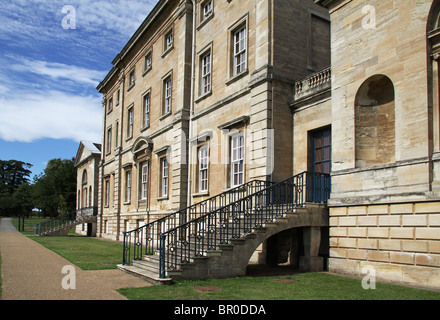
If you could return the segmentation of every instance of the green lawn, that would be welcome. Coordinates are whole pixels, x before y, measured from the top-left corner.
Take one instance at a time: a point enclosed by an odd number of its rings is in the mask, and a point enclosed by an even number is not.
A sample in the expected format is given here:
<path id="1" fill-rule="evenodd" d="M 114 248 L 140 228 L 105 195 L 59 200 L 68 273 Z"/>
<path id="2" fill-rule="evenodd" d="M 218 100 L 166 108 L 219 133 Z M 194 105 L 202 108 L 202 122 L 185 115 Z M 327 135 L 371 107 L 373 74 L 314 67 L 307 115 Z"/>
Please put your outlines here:
<path id="1" fill-rule="evenodd" d="M 378 283 L 375 290 L 363 290 L 361 280 L 332 275 L 324 273 L 305 273 L 299 274 L 255 277 L 251 276 L 222 279 L 215 279 L 191 281 L 176 281 L 173 285 L 123 289 L 117 290 L 131 300 L 307 300 L 311 299 L 316 300 L 440 300 L 440 292 L 421 290 L 400 286 Z M 122 244 L 80 236 L 56 237 L 38 237 L 32 236 L 31 238 L 62 256 L 84 270 L 114 269 L 121 262 L 122 250 Z M 194 287 L 219 287 L 219 291 L 200 291 Z M 288 282 L 279 282 L 280 279 L 291 280 Z"/>
<path id="2" fill-rule="evenodd" d="M 73 235 L 65 237 L 58 236 L 44 237 L 39 237 L 35 236 L 30 238 L 48 248 L 71 262 L 83 270 L 93 270 L 116 269 L 116 265 L 122 263 L 122 244 L 108 241 L 98 240 L 100 239 L 76 235 Z"/>
<path id="3" fill-rule="evenodd" d="M 243 277 L 224 279 L 215 279 L 191 281 L 177 281 L 174 285 L 166 286 L 157 286 L 142 288 L 119 289 L 119 292 L 131 300 L 440 300 L 440 293 L 380 283 L 376 283 L 376 289 L 364 290 L 360 280 L 337 276 L 324 273 L 304 273 L 287 276 Z M 203 292 L 194 287 L 209 287 L 218 287 L 222 290 Z M 280 279 L 294 280 L 290 282 L 279 282 Z"/>
<path id="4" fill-rule="evenodd" d="M 36 226 L 41 223 L 50 219 L 48 218 L 40 217 L 36 217 L 32 216 L 34 217 L 26 218 L 24 220 L 24 231 L 21 232 L 25 235 L 35 235 Z M 18 231 L 19 230 L 19 226 L 18 225 L 19 221 L 19 217 L 13 217 L 12 219 L 12 223 L 15 227 Z"/>
<path id="5" fill-rule="evenodd" d="M 1 300 L 2 292 L 2 273 L 1 269 L 2 271 L 1 266 L 1 251 L 0 254 L 0 298 Z"/>

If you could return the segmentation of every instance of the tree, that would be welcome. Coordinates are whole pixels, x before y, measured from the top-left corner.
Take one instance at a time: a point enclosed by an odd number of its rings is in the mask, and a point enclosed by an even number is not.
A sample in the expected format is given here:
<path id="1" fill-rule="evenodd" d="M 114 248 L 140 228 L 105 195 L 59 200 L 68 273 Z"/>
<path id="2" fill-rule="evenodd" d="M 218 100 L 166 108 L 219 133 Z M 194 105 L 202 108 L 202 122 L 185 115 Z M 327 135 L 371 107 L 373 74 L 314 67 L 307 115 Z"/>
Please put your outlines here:
<path id="1" fill-rule="evenodd" d="M 16 189 L 16 190 L 13 195 L 13 197 L 16 203 L 16 213 L 21 216 L 25 216 L 29 217 L 32 213 L 32 209 L 34 208 L 34 203 L 32 193 L 33 186 L 27 182 L 26 182 L 22 184 Z"/>
<path id="2" fill-rule="evenodd" d="M 32 166 L 32 164 L 23 162 L 22 161 L 12 160 L 4 161 L 6 160 L 0 160 L 0 190 L 1 190 L 10 194 L 13 194 L 14 192 L 22 183 L 29 182 L 29 177 L 31 173 L 30 169 Z"/>
<path id="3" fill-rule="evenodd" d="M 53 159 L 48 162 L 43 174 L 35 177 L 33 189 L 33 195 L 36 207 L 42 210 L 44 215 L 53 217 L 75 209 L 76 193 L 76 171 L 74 167 L 74 159 L 69 160 Z"/>
<path id="4" fill-rule="evenodd" d="M 13 215 L 22 214 L 21 200 L 27 203 L 26 208 L 32 202 L 31 198 L 30 187 L 23 187 L 19 196 L 15 196 L 15 194 L 23 184 L 28 184 L 31 171 L 29 170 L 32 166 L 31 164 L 16 160 L 0 160 L 0 215 L 8 216 Z M 26 188 L 28 190 L 24 192 Z"/>

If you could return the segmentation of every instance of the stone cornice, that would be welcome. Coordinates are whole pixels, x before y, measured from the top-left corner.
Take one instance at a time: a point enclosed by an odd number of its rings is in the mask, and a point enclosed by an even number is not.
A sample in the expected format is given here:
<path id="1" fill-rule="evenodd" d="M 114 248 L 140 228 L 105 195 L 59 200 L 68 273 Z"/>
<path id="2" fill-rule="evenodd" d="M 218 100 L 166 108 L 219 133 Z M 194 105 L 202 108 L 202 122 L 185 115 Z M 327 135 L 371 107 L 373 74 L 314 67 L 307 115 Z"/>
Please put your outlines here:
<path id="1" fill-rule="evenodd" d="M 331 8 L 336 6 L 345 1 L 347 0 L 315 0 L 314 2 L 317 4 L 327 8 Z"/>

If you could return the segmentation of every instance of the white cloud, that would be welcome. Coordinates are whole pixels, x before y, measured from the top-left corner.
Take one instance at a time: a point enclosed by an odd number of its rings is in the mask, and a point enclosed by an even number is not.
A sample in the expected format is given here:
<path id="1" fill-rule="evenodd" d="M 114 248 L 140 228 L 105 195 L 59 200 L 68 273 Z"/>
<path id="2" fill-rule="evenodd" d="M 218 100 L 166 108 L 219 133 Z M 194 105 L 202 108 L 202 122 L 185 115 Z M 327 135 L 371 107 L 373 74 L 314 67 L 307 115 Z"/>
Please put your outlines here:
<path id="1" fill-rule="evenodd" d="M 71 65 L 29 59 L 16 54 L 0 58 L 0 139 L 10 141 L 31 142 L 42 138 L 67 139 L 78 141 L 84 139 L 96 141 L 100 141 L 101 131 L 101 114 L 102 110 L 100 94 L 94 88 L 107 73 Z"/>
<path id="2" fill-rule="evenodd" d="M 16 1 L 7 1 L 0 6 L 0 37 L 8 35 L 10 37 L 19 34 L 30 39 L 40 38 L 54 38 L 63 37 L 70 34 L 63 29 L 62 24 L 63 19 L 67 14 L 62 12 L 63 6 L 68 5 L 75 7 L 76 27 L 79 31 L 92 32 L 101 32 L 104 30 L 110 30 L 113 35 L 118 35 L 131 36 L 152 9 L 157 4 L 158 0 L 73 0 L 62 2 L 55 0 L 34 0 Z"/>
<path id="3" fill-rule="evenodd" d="M 13 97 L 4 98 L 0 101 L 1 105 L 0 130 L 0 139 L 7 141 L 31 142 L 42 138 L 65 139 L 72 139 L 76 141 L 84 140 L 101 141 L 101 98 L 92 96 L 79 96 L 57 91 L 50 91 L 45 93 L 19 94 Z"/>
<path id="4" fill-rule="evenodd" d="M 32 60 L 22 57 L 18 57 L 20 64 L 13 64 L 11 67 L 12 70 L 24 72 L 29 72 L 49 77 L 53 79 L 65 79 L 81 83 L 94 85 L 95 86 L 106 76 L 106 72 L 97 71 L 75 66 L 72 66 L 60 63 L 48 62 L 36 60 Z"/>
<path id="5" fill-rule="evenodd" d="M 114 33 L 121 34 L 127 36 L 131 36 L 148 14 L 157 2 L 157 1 L 120 0 L 107 1 L 100 1 L 80 0 L 76 14 L 77 18 L 77 26 L 82 27 L 87 30 L 92 31 L 99 31 L 103 29 L 110 30 Z"/>
<path id="6" fill-rule="evenodd" d="M 8 87 L 1 84 L 0 85 L 0 95 L 6 94 L 9 90 L 9 89 Z"/>
<path id="7" fill-rule="evenodd" d="M 101 99 L 95 88 L 111 68 L 111 60 L 123 46 L 159 0 L 71 0 L 63 2 L 56 0 L 16 0 L 3 2 L 0 8 L 0 41 L 3 45 L 0 49 L 0 140 L 30 142 L 43 138 L 101 141 Z M 61 13 L 64 5 L 71 5 L 76 8 L 76 30 L 65 30 L 62 26 L 62 21 L 66 14 Z"/>

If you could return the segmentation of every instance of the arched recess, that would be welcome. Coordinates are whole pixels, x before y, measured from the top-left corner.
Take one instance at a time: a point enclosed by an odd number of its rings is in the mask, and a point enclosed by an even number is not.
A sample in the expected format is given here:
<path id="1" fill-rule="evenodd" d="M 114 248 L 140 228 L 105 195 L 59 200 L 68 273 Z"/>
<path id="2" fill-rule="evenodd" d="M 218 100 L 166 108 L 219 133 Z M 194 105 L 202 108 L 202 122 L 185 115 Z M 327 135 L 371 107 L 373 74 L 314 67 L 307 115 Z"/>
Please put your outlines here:
<path id="1" fill-rule="evenodd" d="M 264 228 L 266 232 L 257 232 L 255 236 L 247 238 L 245 244 L 241 246 L 236 246 L 231 256 L 231 265 L 238 266 L 244 275 L 245 271 L 252 256 L 259 246 L 264 243 L 273 236 L 284 233 L 289 230 L 297 229 L 296 237 L 301 237 L 299 245 L 303 248 L 296 252 L 297 256 L 310 256 L 322 259 L 322 266 L 324 269 L 324 259 L 322 255 L 325 246 L 329 246 L 328 242 L 320 240 L 328 235 L 328 209 L 322 207 L 320 208 L 316 207 L 297 211 L 295 215 L 290 216 L 287 220 L 282 223 L 277 223 L 270 227 Z M 305 232 L 311 229 L 319 232 L 318 237 L 311 237 L 310 232 Z"/>
<path id="2" fill-rule="evenodd" d="M 440 152 L 440 70 L 440 11 L 440 0 L 434 0 L 427 21 L 427 32 L 428 50 L 427 54 L 428 66 L 428 77 L 429 99 L 429 114 L 432 121 L 430 121 L 430 133 L 429 137 L 432 143 L 432 148 L 434 152 Z"/>
<path id="3" fill-rule="evenodd" d="M 89 195 L 88 206 L 91 207 L 93 206 L 93 190 L 91 184 L 89 187 Z"/>
<path id="4" fill-rule="evenodd" d="M 395 162 L 395 95 L 394 86 L 391 80 L 385 75 L 374 75 L 365 81 L 360 87 L 356 95 L 355 104 L 355 143 L 356 147 L 355 151 L 356 163 L 356 167 L 360 168 L 391 163 Z"/>
<path id="5" fill-rule="evenodd" d="M 87 185 L 88 178 L 87 175 L 87 170 L 85 170 L 83 172 L 82 179 L 82 183 L 83 187 L 85 185 Z"/>
<path id="6" fill-rule="evenodd" d="M 87 207 L 88 203 L 87 204 L 88 196 L 88 190 L 87 186 L 88 180 L 87 170 L 85 170 L 83 171 L 82 180 L 82 203 L 81 207 L 83 208 Z"/>

